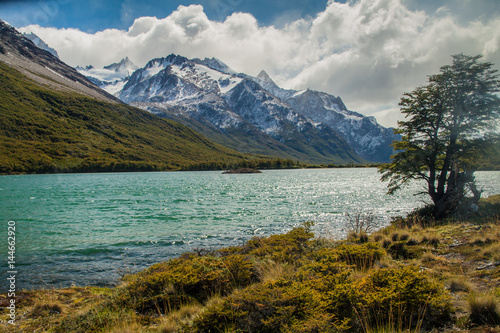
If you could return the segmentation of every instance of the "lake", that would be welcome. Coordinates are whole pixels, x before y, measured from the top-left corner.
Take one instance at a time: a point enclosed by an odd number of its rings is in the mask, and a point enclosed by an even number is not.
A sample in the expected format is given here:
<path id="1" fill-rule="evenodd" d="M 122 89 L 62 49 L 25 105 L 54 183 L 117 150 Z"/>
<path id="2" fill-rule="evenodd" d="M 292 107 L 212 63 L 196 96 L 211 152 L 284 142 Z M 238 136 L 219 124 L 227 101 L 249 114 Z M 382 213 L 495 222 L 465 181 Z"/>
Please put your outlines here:
<path id="1" fill-rule="evenodd" d="M 415 184 L 393 196 L 386 196 L 386 183 L 381 183 L 376 169 L 328 169 L 272 170 L 257 174 L 224 175 L 220 172 L 185 172 L 76 174 L 0 176 L 0 219 L 5 241 L 9 222 L 14 220 L 16 228 L 16 251 L 17 289 L 23 289 L 94 285 L 115 285 L 122 274 L 136 271 L 184 252 L 199 248 L 212 249 L 241 244 L 252 237 L 285 232 L 305 221 L 314 221 L 316 236 L 339 238 L 346 236 L 343 228 L 344 214 L 356 210 L 371 211 L 382 225 L 387 224 L 392 216 L 403 215 L 421 205 L 424 198 L 412 196 L 423 190 L 422 184 Z M 485 196 L 500 193 L 500 172 L 477 172 L 477 180 Z M 7 245 L 0 255 L 2 271 L 7 272 Z M 0 291 L 7 291 L 7 282 L 1 278 Z"/>

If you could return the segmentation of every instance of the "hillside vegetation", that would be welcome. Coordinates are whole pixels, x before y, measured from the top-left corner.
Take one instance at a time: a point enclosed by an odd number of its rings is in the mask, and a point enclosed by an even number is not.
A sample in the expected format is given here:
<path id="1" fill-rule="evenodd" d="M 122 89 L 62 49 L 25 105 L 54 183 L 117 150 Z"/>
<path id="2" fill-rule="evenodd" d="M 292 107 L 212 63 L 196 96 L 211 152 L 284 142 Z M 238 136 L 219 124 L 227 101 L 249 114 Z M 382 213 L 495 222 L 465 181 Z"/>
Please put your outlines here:
<path id="1" fill-rule="evenodd" d="M 500 332 L 499 298 L 500 294 L 500 195 L 481 201 L 479 214 L 468 221 L 450 221 L 438 224 L 420 219 L 417 215 L 395 220 L 390 226 L 370 235 L 352 232 L 346 240 L 336 241 L 314 237 L 311 223 L 306 223 L 285 234 L 252 239 L 240 246 L 213 250 L 198 249 L 134 274 L 125 276 L 117 288 L 80 287 L 23 292 L 17 298 L 18 313 L 24 313 L 17 321 L 18 332 L 274 332 L 487 332 Z"/>
<path id="2" fill-rule="evenodd" d="M 249 159 L 244 155 L 214 143 L 184 126 L 173 121 L 162 119 L 143 111 L 123 104 L 103 102 L 80 95 L 53 91 L 45 88 L 33 82 L 16 70 L 0 62 L 0 174 L 25 173 L 72 172 L 178 170 L 194 164 L 215 162 L 224 163 Z"/>

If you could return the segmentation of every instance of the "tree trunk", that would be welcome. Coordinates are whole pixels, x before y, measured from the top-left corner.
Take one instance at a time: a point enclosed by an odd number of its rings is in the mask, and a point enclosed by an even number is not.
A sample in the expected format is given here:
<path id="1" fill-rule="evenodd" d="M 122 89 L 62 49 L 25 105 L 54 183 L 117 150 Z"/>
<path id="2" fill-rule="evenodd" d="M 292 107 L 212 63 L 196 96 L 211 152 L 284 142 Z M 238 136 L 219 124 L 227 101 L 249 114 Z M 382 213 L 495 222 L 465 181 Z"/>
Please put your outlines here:
<path id="1" fill-rule="evenodd" d="M 476 204 L 479 200 L 482 192 L 476 189 L 474 178 L 474 170 L 460 172 L 457 165 L 454 163 L 448 179 L 446 192 L 444 194 L 435 204 L 435 218 L 438 220 L 448 217 L 456 213 L 460 213 L 459 209 L 466 213 L 472 208 L 465 205 L 466 201 L 466 196 L 467 188 L 470 189 L 474 196 L 471 203 Z"/>

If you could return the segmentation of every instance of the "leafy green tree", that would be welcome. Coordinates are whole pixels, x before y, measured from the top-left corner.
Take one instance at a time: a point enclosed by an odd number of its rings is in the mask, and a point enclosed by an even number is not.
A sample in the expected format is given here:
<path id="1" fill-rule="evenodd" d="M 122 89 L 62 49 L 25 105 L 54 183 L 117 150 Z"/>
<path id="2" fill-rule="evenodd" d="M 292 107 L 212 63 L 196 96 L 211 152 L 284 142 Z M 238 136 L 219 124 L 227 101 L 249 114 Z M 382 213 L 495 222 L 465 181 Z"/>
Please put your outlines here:
<path id="1" fill-rule="evenodd" d="M 405 93 L 400 102 L 401 112 L 405 114 L 406 120 L 398 122 L 398 127 L 395 132 L 402 135 L 402 140 L 393 144 L 396 152 L 391 163 L 380 167 L 383 182 L 389 180 L 388 193 L 392 194 L 406 184 L 413 180 L 424 180 L 427 184 L 427 192 L 434 205 L 434 218 L 441 219 L 456 213 L 459 207 L 464 207 L 466 202 L 477 202 L 482 194 L 476 187 L 473 174 L 477 169 L 478 163 L 486 150 L 498 141 L 500 99 L 497 94 L 500 90 L 500 81 L 492 63 L 478 61 L 482 56 L 469 56 L 460 54 L 453 56 L 452 64 L 441 67 L 440 74 L 430 76 L 427 85 L 420 87 L 409 93 Z"/>

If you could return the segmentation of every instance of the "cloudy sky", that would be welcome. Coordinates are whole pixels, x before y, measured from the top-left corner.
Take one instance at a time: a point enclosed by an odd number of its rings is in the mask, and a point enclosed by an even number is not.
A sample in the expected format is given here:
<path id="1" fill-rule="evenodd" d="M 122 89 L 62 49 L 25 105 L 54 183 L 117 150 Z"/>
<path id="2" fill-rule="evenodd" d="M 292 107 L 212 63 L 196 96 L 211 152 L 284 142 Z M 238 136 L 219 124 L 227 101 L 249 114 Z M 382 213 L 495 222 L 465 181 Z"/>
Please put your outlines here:
<path id="1" fill-rule="evenodd" d="M 237 71 L 257 75 L 263 68 L 280 85 L 284 88 L 321 90 L 341 97 L 348 108 L 369 115 L 374 115 L 384 126 L 394 126 L 401 117 L 398 106 L 401 95 L 426 82 L 427 76 L 438 72 L 440 66 L 450 63 L 452 54 L 463 53 L 470 55 L 484 54 L 483 60 L 494 62 L 500 69 L 500 0 L 494 0 L 283 0 L 202 0 L 198 1 L 150 0 L 35 0 L 0 1 L 0 18 L 25 32 L 34 32 L 58 52 L 62 60 L 73 66 L 89 64 L 100 67 L 117 61 L 126 56 L 138 65 L 143 67 L 150 59 L 174 53 L 191 58 L 217 57 Z"/>

